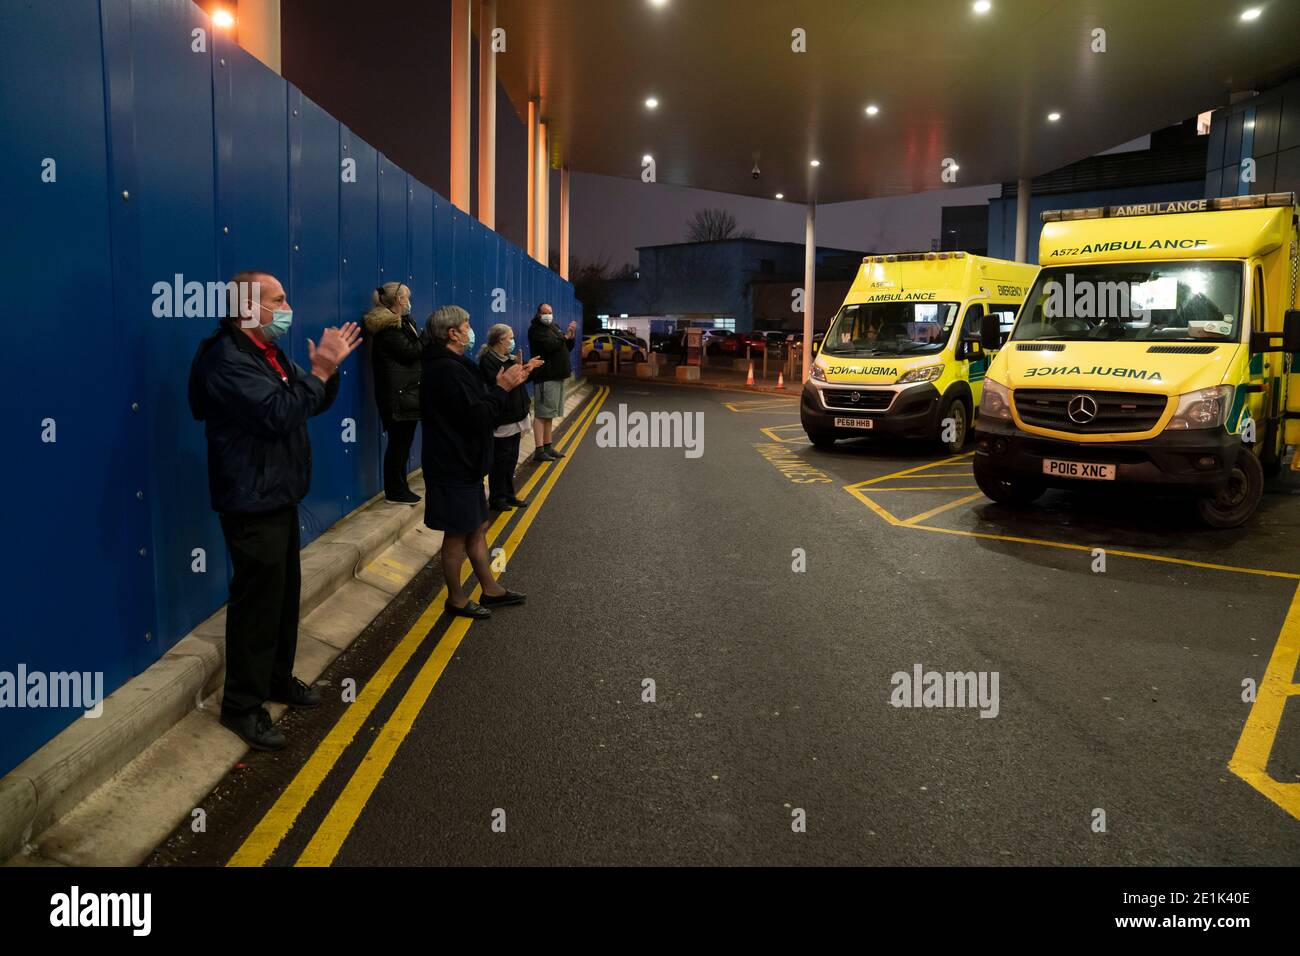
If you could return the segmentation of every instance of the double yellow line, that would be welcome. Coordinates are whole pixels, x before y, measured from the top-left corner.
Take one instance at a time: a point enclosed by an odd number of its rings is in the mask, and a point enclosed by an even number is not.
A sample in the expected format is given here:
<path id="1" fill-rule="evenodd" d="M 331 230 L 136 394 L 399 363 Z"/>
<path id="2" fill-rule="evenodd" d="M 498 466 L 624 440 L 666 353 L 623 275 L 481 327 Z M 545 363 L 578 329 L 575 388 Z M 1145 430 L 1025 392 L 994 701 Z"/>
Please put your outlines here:
<path id="1" fill-rule="evenodd" d="M 231 859 L 227 866 L 262 866 L 268 861 L 295 824 L 299 816 L 411 658 L 431 634 L 431 629 L 442 614 L 448 590 L 443 587 L 369 680 L 360 696 L 346 711 Z M 327 866 L 334 859 L 436 683 L 473 622 L 457 616 L 450 625 L 379 734 L 295 865 Z M 526 497 L 541 480 L 546 479 L 505 543 L 506 555 L 513 555 L 571 457 L 539 467 L 519 492 Z M 557 444 L 560 449 L 579 443 L 609 393 L 609 387 L 599 387 L 572 427 Z M 490 548 L 505 527 L 511 514 L 502 512 L 489 530 L 487 542 Z M 470 598 L 477 598 L 480 588 L 476 586 Z M 470 575 L 466 566 L 462 582 Z"/>

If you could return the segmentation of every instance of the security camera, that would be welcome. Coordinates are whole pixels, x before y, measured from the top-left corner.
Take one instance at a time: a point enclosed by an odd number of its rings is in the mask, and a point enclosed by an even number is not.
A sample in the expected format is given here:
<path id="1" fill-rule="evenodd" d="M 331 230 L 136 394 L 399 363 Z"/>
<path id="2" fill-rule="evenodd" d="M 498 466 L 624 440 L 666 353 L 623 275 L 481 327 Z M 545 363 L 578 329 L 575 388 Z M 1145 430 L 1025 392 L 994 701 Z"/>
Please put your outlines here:
<path id="1" fill-rule="evenodd" d="M 760 169 L 756 162 L 751 171 L 751 175 L 754 180 L 758 180 L 761 174 Z"/>

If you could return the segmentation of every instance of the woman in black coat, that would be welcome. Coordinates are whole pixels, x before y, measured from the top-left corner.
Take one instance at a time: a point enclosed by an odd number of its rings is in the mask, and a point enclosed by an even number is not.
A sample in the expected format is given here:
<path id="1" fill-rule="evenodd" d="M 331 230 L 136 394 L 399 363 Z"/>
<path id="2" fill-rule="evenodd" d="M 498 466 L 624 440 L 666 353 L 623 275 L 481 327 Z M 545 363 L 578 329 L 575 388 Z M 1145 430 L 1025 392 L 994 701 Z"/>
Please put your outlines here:
<path id="1" fill-rule="evenodd" d="M 412 504 L 422 500 L 411 491 L 407 482 L 407 466 L 416 428 L 421 416 L 420 394 L 422 342 L 411 318 L 411 300 L 409 287 L 396 282 L 390 282 L 372 291 L 373 308 L 364 316 L 364 324 L 369 334 L 376 402 L 388 441 L 384 456 L 383 473 L 385 496 L 389 502 Z"/>
<path id="2" fill-rule="evenodd" d="M 517 363 L 501 369 L 492 384 L 486 382 L 478 365 L 468 355 L 475 341 L 467 312 L 458 306 L 444 306 L 430 316 L 425 331 L 421 393 L 423 432 L 422 460 L 426 485 L 425 526 L 444 532 L 440 557 L 447 592 L 446 613 L 478 619 L 491 617 L 491 606 L 523 603 L 524 595 L 502 588 L 492 573 L 486 545 L 488 510 L 482 484 L 493 456 L 493 431 L 511 392 L 521 386 L 530 371 Z M 472 601 L 461 583 L 461 571 L 467 556 L 482 589 L 481 603 Z"/>
<path id="3" fill-rule="evenodd" d="M 494 422 L 494 454 L 489 476 L 489 508 L 498 511 L 525 507 L 528 503 L 515 496 L 514 477 L 522 433 L 530 426 L 528 421 L 531 404 L 526 388 L 520 387 L 509 392 L 503 409 Z M 480 351 L 478 361 L 486 382 L 494 383 L 501 369 L 520 362 L 516 355 L 513 329 L 507 324 L 495 324 L 488 331 L 487 342 Z M 531 371 L 542 363 L 542 358 L 534 358 L 523 367 Z"/>

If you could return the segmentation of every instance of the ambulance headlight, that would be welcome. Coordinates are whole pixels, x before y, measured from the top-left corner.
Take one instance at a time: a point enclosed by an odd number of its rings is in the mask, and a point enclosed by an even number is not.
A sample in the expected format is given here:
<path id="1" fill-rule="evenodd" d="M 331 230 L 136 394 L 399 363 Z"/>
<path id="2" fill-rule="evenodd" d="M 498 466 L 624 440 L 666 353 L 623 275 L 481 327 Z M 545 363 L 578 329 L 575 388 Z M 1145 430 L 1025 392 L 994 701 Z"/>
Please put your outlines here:
<path id="1" fill-rule="evenodd" d="M 943 365 L 935 365 L 910 370 L 904 373 L 896 380 L 895 384 L 910 384 L 936 381 L 941 377 L 943 370 Z"/>
<path id="2" fill-rule="evenodd" d="M 980 418 L 1007 420 L 1011 420 L 1010 393 L 1005 386 L 986 378 L 984 382 L 979 409 Z"/>
<path id="3" fill-rule="evenodd" d="M 1232 404 L 1233 387 L 1229 385 L 1220 385 L 1180 395 L 1175 413 L 1165 430 L 1180 430 L 1214 428 L 1222 426 L 1226 420 L 1228 412 Z"/>
<path id="4" fill-rule="evenodd" d="M 813 363 L 810 368 L 810 378 L 814 380 L 825 382 L 827 379 L 824 369 L 820 365 Z"/>

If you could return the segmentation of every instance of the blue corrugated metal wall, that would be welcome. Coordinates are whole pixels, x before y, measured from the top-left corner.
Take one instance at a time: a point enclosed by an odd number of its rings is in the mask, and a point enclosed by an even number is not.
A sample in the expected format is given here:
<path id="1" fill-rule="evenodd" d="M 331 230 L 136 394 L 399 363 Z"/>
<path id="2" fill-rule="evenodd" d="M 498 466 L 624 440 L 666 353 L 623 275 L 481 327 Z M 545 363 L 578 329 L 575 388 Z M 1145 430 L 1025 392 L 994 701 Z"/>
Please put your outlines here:
<path id="1" fill-rule="evenodd" d="M 154 283 L 223 281 L 240 268 L 265 268 L 285 281 L 296 319 L 285 349 L 306 366 L 306 339 L 365 312 L 374 285 L 396 279 L 410 284 L 418 316 L 450 302 L 467 308 L 480 341 L 494 320 L 512 324 L 521 345 L 536 302 L 549 299 L 561 323 L 582 317 L 570 285 L 398 168 L 288 83 L 211 28 L 206 16 L 188 0 L 0 0 L 5 28 L 0 43 L 0 169 L 8 214 L 0 238 L 0 296 L 14 309 L 3 354 L 5 384 L 0 429 L 11 456 L 0 491 L 8 545 L 4 578 L 10 613 L 0 633 L 0 670 L 103 672 L 107 693 L 141 671 L 225 601 L 229 570 L 218 523 L 208 505 L 204 433 L 187 411 L 186 382 L 193 349 L 212 329 L 211 319 L 153 317 Z M 381 489 L 382 435 L 373 399 L 369 354 L 350 358 L 336 405 L 311 423 L 314 483 L 302 509 L 305 544 Z M 0 709 L 0 773 L 5 773 L 79 715 L 75 709 Z M 490 312 L 495 288 L 506 290 L 504 314 Z M 356 182 L 342 182 L 341 163 L 356 161 Z M 356 421 L 356 443 L 343 442 L 345 419 Z M 205 31 L 206 51 L 195 51 L 195 30 Z M 206 556 L 206 571 L 195 571 L 197 548 Z"/>

